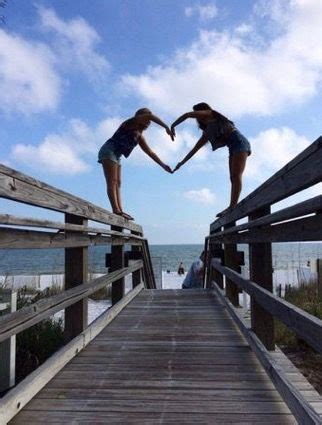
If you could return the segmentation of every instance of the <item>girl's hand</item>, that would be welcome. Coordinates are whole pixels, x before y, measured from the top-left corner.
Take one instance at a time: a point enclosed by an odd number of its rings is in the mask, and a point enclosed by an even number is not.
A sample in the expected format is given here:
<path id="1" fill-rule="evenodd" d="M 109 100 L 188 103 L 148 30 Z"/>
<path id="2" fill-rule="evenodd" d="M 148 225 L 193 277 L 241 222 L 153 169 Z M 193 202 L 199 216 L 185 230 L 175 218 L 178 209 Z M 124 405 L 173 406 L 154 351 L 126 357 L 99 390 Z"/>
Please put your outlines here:
<path id="1" fill-rule="evenodd" d="M 165 128 L 167 129 L 165 129 L 168 135 L 171 137 L 172 141 L 174 141 L 174 137 L 175 135 L 172 130 L 168 127 Z"/>
<path id="2" fill-rule="evenodd" d="M 166 172 L 173 173 L 172 169 L 167 165 L 165 164 L 163 164 L 162 167 Z"/>
<path id="3" fill-rule="evenodd" d="M 175 127 L 172 123 L 171 127 L 171 131 L 174 137 L 175 135 L 176 137 L 175 128 Z"/>

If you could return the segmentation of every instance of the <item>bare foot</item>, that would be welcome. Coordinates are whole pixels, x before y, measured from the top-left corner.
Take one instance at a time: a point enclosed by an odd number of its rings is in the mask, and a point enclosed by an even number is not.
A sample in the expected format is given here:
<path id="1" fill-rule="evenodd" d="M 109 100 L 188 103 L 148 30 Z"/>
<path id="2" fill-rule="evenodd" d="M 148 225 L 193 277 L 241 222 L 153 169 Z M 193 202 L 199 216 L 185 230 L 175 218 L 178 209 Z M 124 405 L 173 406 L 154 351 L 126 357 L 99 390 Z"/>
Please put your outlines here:
<path id="1" fill-rule="evenodd" d="M 134 218 L 130 215 L 124 212 L 122 212 L 121 215 L 127 220 L 134 220 Z"/>
<path id="2" fill-rule="evenodd" d="M 118 216 L 123 216 L 123 212 L 121 211 L 113 211 L 113 214 L 120 215 Z"/>

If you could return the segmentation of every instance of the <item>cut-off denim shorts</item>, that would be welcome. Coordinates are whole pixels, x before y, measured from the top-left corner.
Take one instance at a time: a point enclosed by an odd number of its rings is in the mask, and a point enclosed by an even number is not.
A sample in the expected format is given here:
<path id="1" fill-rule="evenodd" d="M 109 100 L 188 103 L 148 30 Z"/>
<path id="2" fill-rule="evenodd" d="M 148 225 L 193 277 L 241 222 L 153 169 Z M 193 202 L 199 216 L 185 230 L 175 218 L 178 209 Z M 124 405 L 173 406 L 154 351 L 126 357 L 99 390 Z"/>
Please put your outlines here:
<path id="1" fill-rule="evenodd" d="M 248 152 L 248 155 L 252 154 L 251 153 L 251 147 L 249 142 L 247 138 L 241 133 L 237 130 L 234 130 L 229 136 L 227 141 L 227 145 L 229 150 L 229 156 L 231 156 L 237 153 L 242 152 Z"/>
<path id="2" fill-rule="evenodd" d="M 112 161 L 118 164 L 119 166 L 121 163 L 121 155 L 118 151 L 116 147 L 115 141 L 112 139 L 108 139 L 102 146 L 99 151 L 98 156 L 98 162 L 102 164 L 102 160 L 107 159 Z"/>

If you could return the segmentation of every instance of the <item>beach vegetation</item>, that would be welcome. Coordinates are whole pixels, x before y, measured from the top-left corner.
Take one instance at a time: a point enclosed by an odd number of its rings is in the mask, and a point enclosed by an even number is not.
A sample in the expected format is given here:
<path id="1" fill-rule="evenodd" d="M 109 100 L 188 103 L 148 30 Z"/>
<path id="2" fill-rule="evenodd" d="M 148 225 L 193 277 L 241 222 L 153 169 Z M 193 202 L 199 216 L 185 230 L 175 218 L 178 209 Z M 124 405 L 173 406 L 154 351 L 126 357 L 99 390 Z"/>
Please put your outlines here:
<path id="1" fill-rule="evenodd" d="M 322 355 L 318 353 L 280 321 L 276 320 L 275 327 L 275 339 L 276 343 L 295 365 L 300 369 L 302 373 L 321 394 L 322 392 Z M 290 287 L 285 293 L 285 300 L 307 312 L 312 315 L 322 319 L 322 300 L 318 299 L 317 282 L 316 282 L 303 283 L 296 287 Z"/>

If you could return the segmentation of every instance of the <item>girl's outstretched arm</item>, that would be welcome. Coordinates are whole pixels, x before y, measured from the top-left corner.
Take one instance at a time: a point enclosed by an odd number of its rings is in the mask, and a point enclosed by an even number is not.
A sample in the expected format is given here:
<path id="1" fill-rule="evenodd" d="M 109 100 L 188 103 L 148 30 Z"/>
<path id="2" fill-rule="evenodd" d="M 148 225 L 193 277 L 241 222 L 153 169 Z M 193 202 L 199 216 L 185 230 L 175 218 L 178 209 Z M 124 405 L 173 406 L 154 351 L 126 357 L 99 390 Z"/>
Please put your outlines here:
<path id="1" fill-rule="evenodd" d="M 140 139 L 139 144 L 142 150 L 152 159 L 166 171 L 170 173 L 172 173 L 172 171 L 170 167 L 162 162 L 162 160 L 158 157 L 154 151 L 152 151 L 146 142 L 143 136 L 141 136 Z"/>
<path id="2" fill-rule="evenodd" d="M 170 129 L 169 126 L 164 123 L 160 118 L 155 115 L 151 114 L 143 114 L 138 116 L 134 118 L 139 119 L 144 119 L 148 118 L 149 120 L 154 122 L 164 128 L 173 141 L 174 141 L 174 135 Z"/>
<path id="3" fill-rule="evenodd" d="M 177 164 L 173 171 L 174 172 L 176 171 L 193 156 L 200 148 L 206 144 L 208 140 L 203 134 L 196 144 L 189 153 L 185 156 L 183 160 Z"/>
<path id="4" fill-rule="evenodd" d="M 178 118 L 172 123 L 171 128 L 172 133 L 175 135 L 175 127 L 184 121 L 189 118 L 201 119 L 206 118 L 210 118 L 213 116 L 213 112 L 209 110 L 204 110 L 202 111 L 193 111 L 185 113 Z"/>

